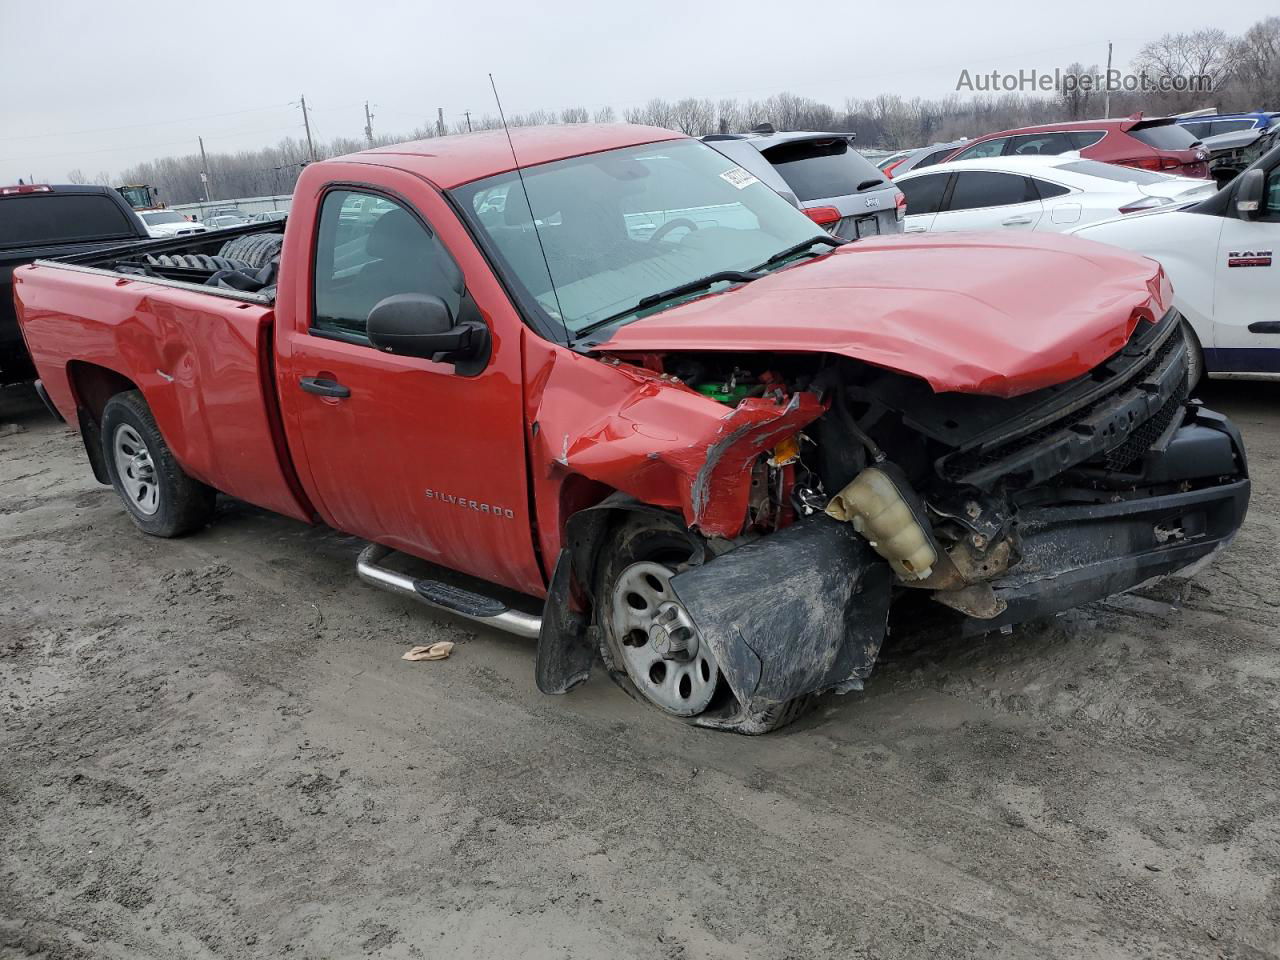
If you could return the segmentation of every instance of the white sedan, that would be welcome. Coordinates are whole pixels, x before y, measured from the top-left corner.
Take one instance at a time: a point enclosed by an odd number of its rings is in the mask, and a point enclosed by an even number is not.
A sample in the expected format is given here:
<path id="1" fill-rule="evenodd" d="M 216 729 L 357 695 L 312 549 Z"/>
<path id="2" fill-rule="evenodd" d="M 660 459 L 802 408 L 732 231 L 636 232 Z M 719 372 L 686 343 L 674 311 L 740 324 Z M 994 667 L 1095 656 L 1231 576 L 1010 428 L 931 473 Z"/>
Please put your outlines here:
<path id="1" fill-rule="evenodd" d="M 1099 162 L 1070 154 L 1054 156 L 1013 156 L 958 161 L 927 167 L 893 179 L 907 198 L 905 233 L 979 230 L 1029 230 L 1065 232 L 1087 224 L 1126 214 L 1204 199 L 1216 190 L 1213 181 L 1179 177 Z"/>
<path id="2" fill-rule="evenodd" d="M 137 211 L 152 238 L 167 238 L 204 233 L 209 230 L 206 226 L 188 219 L 180 213 L 170 210 L 147 211 Z"/>

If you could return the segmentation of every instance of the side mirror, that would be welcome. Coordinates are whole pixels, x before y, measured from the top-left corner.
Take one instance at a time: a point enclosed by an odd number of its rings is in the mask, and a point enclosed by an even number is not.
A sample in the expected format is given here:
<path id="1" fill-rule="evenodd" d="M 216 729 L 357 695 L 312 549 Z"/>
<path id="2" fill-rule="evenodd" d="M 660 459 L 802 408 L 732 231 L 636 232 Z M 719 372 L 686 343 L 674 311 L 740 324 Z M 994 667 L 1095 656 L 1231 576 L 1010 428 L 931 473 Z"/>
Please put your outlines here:
<path id="1" fill-rule="evenodd" d="M 1256 168 L 1247 171 L 1238 178 L 1238 185 L 1235 195 L 1235 203 L 1237 212 L 1242 219 L 1250 220 L 1257 219 L 1261 212 L 1265 179 L 1264 171 Z"/>
<path id="2" fill-rule="evenodd" d="M 440 297 L 418 293 L 403 293 L 387 297 L 375 304 L 367 317 L 367 334 L 373 346 L 384 352 L 454 363 L 459 372 L 470 376 L 482 369 L 487 362 L 490 351 L 488 328 L 483 322 L 476 320 L 456 322 L 448 305 Z"/>

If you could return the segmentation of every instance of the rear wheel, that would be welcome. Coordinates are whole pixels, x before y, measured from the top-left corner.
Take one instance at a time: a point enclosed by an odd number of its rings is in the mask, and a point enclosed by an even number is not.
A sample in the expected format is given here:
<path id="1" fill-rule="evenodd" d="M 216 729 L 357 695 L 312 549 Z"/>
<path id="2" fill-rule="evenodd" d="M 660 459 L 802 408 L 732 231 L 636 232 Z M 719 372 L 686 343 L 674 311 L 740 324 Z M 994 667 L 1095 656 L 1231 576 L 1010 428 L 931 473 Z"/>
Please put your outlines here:
<path id="1" fill-rule="evenodd" d="M 114 395 L 103 408 L 101 431 L 104 457 L 109 477 L 135 525 L 148 534 L 161 537 L 177 537 L 201 528 L 211 520 L 217 492 L 185 473 L 174 458 L 163 438 L 145 401 L 137 390 Z"/>

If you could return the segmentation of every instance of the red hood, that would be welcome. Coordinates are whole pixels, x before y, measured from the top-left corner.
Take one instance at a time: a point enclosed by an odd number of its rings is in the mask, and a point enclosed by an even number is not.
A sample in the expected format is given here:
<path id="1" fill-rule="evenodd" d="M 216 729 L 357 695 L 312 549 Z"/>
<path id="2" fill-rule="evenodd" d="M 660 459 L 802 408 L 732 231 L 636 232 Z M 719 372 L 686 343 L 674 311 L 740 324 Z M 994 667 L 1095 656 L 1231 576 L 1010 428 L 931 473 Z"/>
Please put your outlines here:
<path id="1" fill-rule="evenodd" d="M 1139 320 L 1156 321 L 1172 301 L 1171 290 L 1158 263 L 1119 249 L 1069 236 L 1019 233 L 898 236 L 862 240 L 732 290 L 693 301 L 621 327 L 599 350 L 608 352 L 735 351 L 825 352 L 847 356 L 926 379 L 935 390 L 1014 396 L 1079 377 L 1122 348 Z"/>

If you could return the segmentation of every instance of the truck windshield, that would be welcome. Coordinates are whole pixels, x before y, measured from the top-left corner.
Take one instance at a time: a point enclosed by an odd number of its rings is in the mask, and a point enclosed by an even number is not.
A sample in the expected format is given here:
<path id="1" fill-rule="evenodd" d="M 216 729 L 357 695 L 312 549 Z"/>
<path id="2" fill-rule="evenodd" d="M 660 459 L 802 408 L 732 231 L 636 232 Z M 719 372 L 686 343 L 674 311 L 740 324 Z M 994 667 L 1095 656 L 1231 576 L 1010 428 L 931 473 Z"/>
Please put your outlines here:
<path id="1" fill-rule="evenodd" d="M 773 190 L 716 151 L 695 140 L 680 140 L 617 150 L 529 167 L 524 172 L 528 204 L 514 172 L 467 184 L 452 191 L 462 208 L 470 212 L 504 264 L 508 275 L 518 281 L 543 310 L 572 334 L 638 306 L 643 299 L 715 273 L 750 270 L 780 251 L 825 234 Z"/>
<path id="2" fill-rule="evenodd" d="M 158 212 L 144 212 L 139 214 L 148 225 L 156 225 L 170 223 L 184 223 L 186 218 L 176 212 L 168 211 L 162 211 Z"/>

